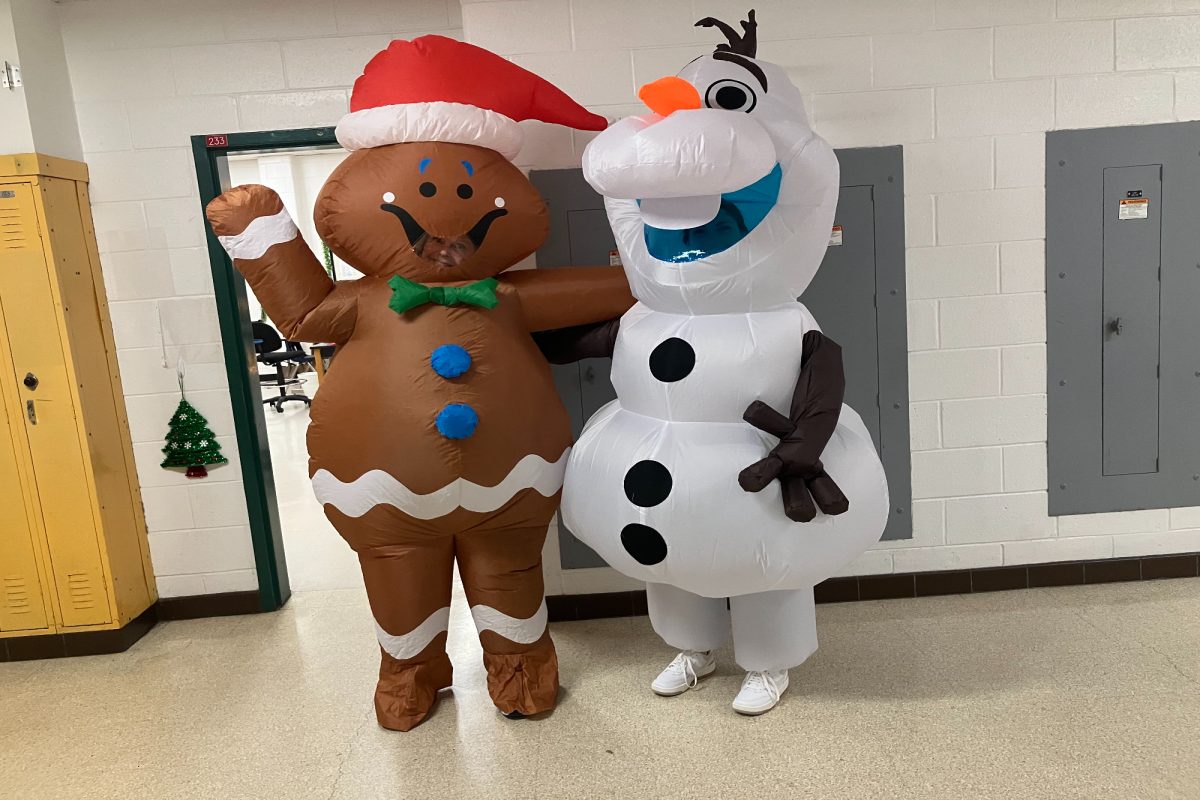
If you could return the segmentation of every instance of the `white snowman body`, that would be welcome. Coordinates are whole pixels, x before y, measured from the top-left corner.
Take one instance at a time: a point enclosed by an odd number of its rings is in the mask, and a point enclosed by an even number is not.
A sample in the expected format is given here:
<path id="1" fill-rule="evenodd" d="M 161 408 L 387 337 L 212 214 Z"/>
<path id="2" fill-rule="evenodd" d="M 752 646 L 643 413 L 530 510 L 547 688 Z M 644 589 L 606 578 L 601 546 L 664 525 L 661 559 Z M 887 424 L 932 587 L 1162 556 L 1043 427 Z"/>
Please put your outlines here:
<path id="1" fill-rule="evenodd" d="M 617 399 L 593 415 L 572 452 L 563 491 L 562 513 L 567 526 L 617 570 L 649 583 L 652 619 L 658 632 L 681 648 L 705 649 L 699 633 L 681 634 L 667 615 L 695 620 L 709 611 L 688 610 L 689 598 L 740 598 L 801 589 L 801 601 L 755 602 L 756 615 L 773 615 L 780 608 L 811 608 L 811 587 L 840 569 L 880 537 L 888 517 L 887 481 L 869 434 L 856 412 L 845 406 L 821 461 L 849 500 L 849 511 L 799 524 L 785 516 L 779 481 L 753 494 L 738 486 L 738 472 L 768 454 L 779 441 L 742 420 L 748 404 L 759 399 L 786 416 L 801 368 L 804 334 L 820 328 L 798 299 L 819 267 L 829 238 L 838 194 L 838 165 L 831 148 L 808 126 L 801 96 L 782 70 L 769 63 L 717 54 L 692 61 L 680 74 L 705 102 L 701 108 L 620 120 L 591 142 L 584 154 L 584 175 L 604 200 L 636 304 L 621 320 L 611 371 Z M 815 646 L 815 631 L 780 659 L 802 660 Z M 757 637 L 765 641 L 776 635 L 768 625 Z"/>
<path id="2" fill-rule="evenodd" d="M 881 469 L 862 469 L 878 463 L 868 432 L 855 411 L 844 406 L 839 424 L 821 459 L 850 501 L 849 511 L 837 516 L 820 515 L 810 523 L 795 523 L 784 515 L 779 481 L 754 494 L 740 489 L 738 471 L 764 457 L 779 441 L 744 422 L 741 415 L 754 399 L 786 412 L 800 367 L 801 339 L 816 326 L 802 305 L 746 314 L 691 315 L 657 312 L 640 303 L 623 317 L 613 360 L 612 381 L 619 397 L 592 416 L 573 452 L 564 487 L 563 515 L 568 527 L 616 569 L 636 579 L 673 585 L 702 596 L 726 597 L 770 590 L 809 587 L 829 576 L 879 538 L 888 505 Z M 695 354 L 695 365 L 687 376 L 664 383 L 649 373 L 653 350 L 672 340 L 685 343 Z M 639 498 L 633 484 L 646 461 L 663 466 L 671 484 L 663 497 L 661 478 Z M 661 535 L 666 557 L 649 564 L 661 550 L 651 531 Z"/>

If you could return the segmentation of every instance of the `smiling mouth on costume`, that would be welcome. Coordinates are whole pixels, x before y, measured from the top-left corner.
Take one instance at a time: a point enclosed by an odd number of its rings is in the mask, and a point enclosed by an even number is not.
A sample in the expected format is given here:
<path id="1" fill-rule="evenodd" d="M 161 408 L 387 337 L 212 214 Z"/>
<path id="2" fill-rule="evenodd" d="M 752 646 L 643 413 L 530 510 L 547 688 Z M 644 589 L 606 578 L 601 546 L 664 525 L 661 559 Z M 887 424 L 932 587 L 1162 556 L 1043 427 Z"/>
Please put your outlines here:
<path id="1" fill-rule="evenodd" d="M 656 227 L 648 222 L 644 223 L 644 237 L 649 254 L 660 261 L 675 263 L 686 263 L 711 256 L 733 247 L 755 229 L 777 203 L 782 174 L 781 167 L 777 164 L 768 174 L 754 183 L 735 191 L 721 194 L 714 215 L 707 222 L 689 227 L 677 228 Z M 689 211 L 695 208 L 693 203 Z"/>
<path id="2" fill-rule="evenodd" d="M 396 217 L 401 223 L 413 252 L 425 260 L 443 267 L 455 267 L 472 255 L 481 247 L 493 222 L 509 213 L 503 208 L 496 208 L 483 215 L 465 234 L 454 237 L 437 237 L 426 232 L 410 213 L 402 207 L 389 203 L 383 203 L 380 208 Z"/>

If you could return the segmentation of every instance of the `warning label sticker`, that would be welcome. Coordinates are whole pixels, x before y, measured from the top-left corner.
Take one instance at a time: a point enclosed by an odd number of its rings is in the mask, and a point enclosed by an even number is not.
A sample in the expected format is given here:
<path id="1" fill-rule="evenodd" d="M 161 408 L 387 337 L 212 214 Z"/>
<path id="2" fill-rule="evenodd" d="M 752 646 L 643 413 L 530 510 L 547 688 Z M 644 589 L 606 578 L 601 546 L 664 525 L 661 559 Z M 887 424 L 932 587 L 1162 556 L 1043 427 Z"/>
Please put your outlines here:
<path id="1" fill-rule="evenodd" d="M 835 225 L 832 229 L 830 238 L 828 242 L 828 246 L 841 246 L 843 243 L 843 227 L 840 225 Z"/>
<path id="2" fill-rule="evenodd" d="M 1127 198 L 1119 200 L 1119 211 L 1118 220 L 1139 219 L 1143 219 L 1148 218 L 1149 198 Z"/>

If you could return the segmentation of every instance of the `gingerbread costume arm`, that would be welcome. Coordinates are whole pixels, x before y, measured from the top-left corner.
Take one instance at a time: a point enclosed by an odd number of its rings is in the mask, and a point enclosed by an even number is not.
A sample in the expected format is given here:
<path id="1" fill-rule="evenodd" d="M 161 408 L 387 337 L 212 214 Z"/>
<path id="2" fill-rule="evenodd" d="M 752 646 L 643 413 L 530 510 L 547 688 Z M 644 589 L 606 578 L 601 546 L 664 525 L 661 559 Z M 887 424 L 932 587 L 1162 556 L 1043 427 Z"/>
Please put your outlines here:
<path id="1" fill-rule="evenodd" d="M 517 290 L 521 303 L 528 330 L 532 332 L 569 328 L 614 319 L 624 314 L 635 302 L 630 292 L 625 274 L 621 267 L 575 267 L 577 268 L 521 270 L 500 275 L 500 279 Z"/>
<path id="2" fill-rule="evenodd" d="M 278 195 L 266 186 L 246 185 L 231 189 L 209 203 L 205 212 L 214 232 L 284 338 L 289 340 L 345 342 L 352 333 L 356 317 L 356 303 L 353 283 L 335 284 L 301 237 Z"/>

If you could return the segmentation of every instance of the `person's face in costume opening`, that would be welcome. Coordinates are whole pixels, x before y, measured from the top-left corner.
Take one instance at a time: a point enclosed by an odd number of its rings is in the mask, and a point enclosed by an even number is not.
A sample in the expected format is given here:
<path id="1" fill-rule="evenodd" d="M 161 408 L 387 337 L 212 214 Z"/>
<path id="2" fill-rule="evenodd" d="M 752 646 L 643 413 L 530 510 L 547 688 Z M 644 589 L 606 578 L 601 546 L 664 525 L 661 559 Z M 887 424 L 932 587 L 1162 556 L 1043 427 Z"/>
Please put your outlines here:
<path id="1" fill-rule="evenodd" d="M 450 268 L 458 267 L 464 260 L 475 253 L 477 249 L 470 238 L 463 236 L 450 239 L 426 235 L 413 244 L 413 251 L 423 259 L 439 266 Z"/>
<path id="2" fill-rule="evenodd" d="M 730 242 L 737 242 L 749 232 L 741 213 L 734 204 L 722 201 L 716 216 L 710 221 L 698 227 L 687 229 L 682 232 L 682 244 L 685 249 L 707 253 L 719 252 L 730 246 Z"/>
<path id="3" fill-rule="evenodd" d="M 530 254 L 544 241 L 549 228 L 544 202 L 522 172 L 495 151 L 471 145 L 419 141 L 354 151 L 332 173 L 317 199 L 314 218 L 319 235 L 335 254 L 363 273 L 386 278 L 396 274 L 423 283 L 470 281 L 496 275 Z"/>

